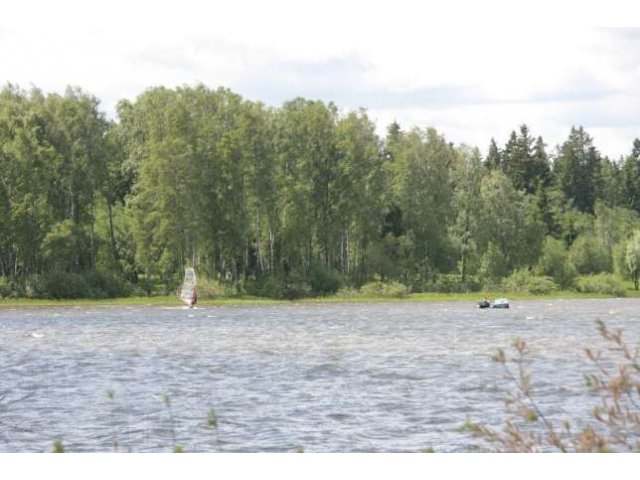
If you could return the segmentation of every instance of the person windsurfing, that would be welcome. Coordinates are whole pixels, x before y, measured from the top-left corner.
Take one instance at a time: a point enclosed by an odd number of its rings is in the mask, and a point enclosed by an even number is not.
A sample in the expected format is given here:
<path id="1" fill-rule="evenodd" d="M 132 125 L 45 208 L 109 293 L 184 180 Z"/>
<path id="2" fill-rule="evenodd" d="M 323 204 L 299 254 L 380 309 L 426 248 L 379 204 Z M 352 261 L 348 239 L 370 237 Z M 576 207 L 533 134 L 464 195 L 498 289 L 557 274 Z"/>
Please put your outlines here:
<path id="1" fill-rule="evenodd" d="M 197 302 L 197 290 L 194 288 L 192 297 L 189 304 L 189 308 L 194 308 Z"/>
<path id="2" fill-rule="evenodd" d="M 197 302 L 196 281 L 196 277 L 195 272 L 193 268 L 186 268 L 185 271 L 185 275 L 180 294 L 180 298 L 189 308 L 193 308 Z"/>

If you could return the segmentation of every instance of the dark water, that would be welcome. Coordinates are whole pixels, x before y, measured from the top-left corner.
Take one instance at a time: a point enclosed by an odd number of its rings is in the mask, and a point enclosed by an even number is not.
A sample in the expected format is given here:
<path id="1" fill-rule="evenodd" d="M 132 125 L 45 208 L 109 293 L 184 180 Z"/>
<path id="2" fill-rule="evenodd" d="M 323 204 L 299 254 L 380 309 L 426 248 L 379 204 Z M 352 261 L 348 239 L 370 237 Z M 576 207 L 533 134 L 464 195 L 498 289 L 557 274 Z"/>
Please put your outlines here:
<path id="1" fill-rule="evenodd" d="M 504 393 L 511 386 L 503 377 L 501 367 L 489 358 L 497 347 L 508 347 L 516 336 L 530 344 L 535 394 L 546 415 L 553 420 L 586 418 L 597 401 L 584 387 L 583 373 L 594 370 L 585 360 L 584 347 L 603 345 L 594 326 L 595 319 L 603 319 L 609 327 L 622 328 L 626 338 L 635 342 L 640 338 L 640 299 L 516 301 L 510 310 L 478 310 L 469 302 L 422 304 L 417 303 L 265 306 L 261 307 L 212 307 L 193 310 L 146 307 L 0 309 L 0 452 L 51 451 L 54 439 L 61 438 L 67 451 L 112 451 L 114 439 L 120 452 L 171 451 L 175 441 L 187 451 L 288 452 L 301 445 L 307 452 L 418 451 L 429 447 L 446 452 L 475 451 L 480 442 L 461 428 L 467 418 L 498 426 L 504 422 Z M 214 408 L 220 422 L 217 429 L 206 428 L 209 409 Z M 170 408 L 162 398 L 168 395 Z"/>

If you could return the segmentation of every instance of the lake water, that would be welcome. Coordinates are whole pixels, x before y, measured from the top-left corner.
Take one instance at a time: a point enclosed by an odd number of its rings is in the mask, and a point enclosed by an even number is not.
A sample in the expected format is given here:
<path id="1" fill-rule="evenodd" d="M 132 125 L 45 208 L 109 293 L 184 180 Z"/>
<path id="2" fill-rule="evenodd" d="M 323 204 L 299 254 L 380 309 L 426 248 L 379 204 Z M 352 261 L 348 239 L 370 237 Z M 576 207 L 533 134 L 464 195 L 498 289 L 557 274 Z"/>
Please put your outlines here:
<path id="1" fill-rule="evenodd" d="M 594 323 L 601 318 L 612 328 L 622 328 L 626 339 L 636 343 L 640 337 L 640 300 L 632 299 L 514 301 L 510 310 L 479 310 L 471 302 L 302 305 L 200 308 L 192 310 L 157 306 L 0 309 L 0 452 L 52 451 L 54 439 L 61 438 L 67 451 L 114 451 L 114 439 L 119 451 L 146 452 L 171 451 L 175 442 L 189 452 L 290 452 L 301 446 L 307 452 L 417 452 L 429 447 L 441 452 L 473 452 L 483 445 L 462 427 L 467 418 L 496 426 L 504 424 L 504 394 L 512 385 L 504 379 L 501 367 L 490 359 L 497 347 L 508 347 L 517 336 L 529 343 L 535 394 L 544 413 L 553 420 L 586 419 L 598 400 L 586 390 L 583 373 L 595 370 L 586 360 L 584 347 L 603 347 Z M 207 419 L 212 408 L 218 416 L 218 429 L 207 428 Z"/>

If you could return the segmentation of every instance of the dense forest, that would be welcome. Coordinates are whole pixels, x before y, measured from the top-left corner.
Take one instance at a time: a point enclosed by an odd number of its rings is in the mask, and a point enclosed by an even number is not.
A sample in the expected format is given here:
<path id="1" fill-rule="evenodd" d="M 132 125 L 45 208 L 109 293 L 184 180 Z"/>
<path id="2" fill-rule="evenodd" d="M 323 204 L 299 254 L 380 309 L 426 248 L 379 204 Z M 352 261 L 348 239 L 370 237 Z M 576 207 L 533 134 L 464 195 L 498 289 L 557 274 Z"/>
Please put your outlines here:
<path id="1" fill-rule="evenodd" d="M 517 126 L 508 139 L 488 139 L 483 148 L 452 144 L 434 129 L 407 128 L 393 122 L 381 139 L 365 110 L 344 112 L 332 103 L 296 98 L 275 109 L 246 99 L 227 89 L 202 86 L 148 89 L 133 101 L 121 100 L 115 120 L 109 120 L 94 96 L 74 87 L 59 95 L 7 85 L 0 92 L 0 297 L 105 297 L 174 292 L 187 266 L 195 266 L 210 294 L 223 291 L 282 298 L 332 294 L 341 288 L 354 289 L 373 283 L 401 285 L 412 291 L 471 291 L 493 288 L 542 292 L 554 289 L 618 289 L 623 279 L 638 284 L 640 265 L 640 139 L 631 143 L 627 157 L 613 160 L 600 153 L 583 127 L 572 127 L 565 142 L 552 149 L 525 125 Z"/>

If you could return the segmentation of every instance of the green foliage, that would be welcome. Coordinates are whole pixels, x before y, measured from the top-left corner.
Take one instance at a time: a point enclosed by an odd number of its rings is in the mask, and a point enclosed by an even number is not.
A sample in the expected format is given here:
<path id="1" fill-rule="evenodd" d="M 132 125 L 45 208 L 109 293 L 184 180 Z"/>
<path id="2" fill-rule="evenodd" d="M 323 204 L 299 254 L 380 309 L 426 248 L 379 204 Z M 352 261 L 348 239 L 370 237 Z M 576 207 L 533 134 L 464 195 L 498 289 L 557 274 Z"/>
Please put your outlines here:
<path id="1" fill-rule="evenodd" d="M 569 250 L 569 259 L 581 275 L 595 274 L 603 272 L 612 272 L 613 268 L 612 259 L 610 250 L 606 248 L 600 239 L 590 235 L 585 234 L 578 237 L 571 246 Z"/>
<path id="2" fill-rule="evenodd" d="M 450 267 L 450 247 L 447 226 L 453 210 L 453 189 L 452 166 L 456 160 L 456 154 L 443 137 L 434 129 L 421 130 L 415 129 L 407 134 L 398 136 L 391 151 L 394 161 L 389 164 L 389 173 L 393 178 L 390 194 L 394 204 L 401 210 L 403 224 L 406 231 L 406 238 L 411 239 L 411 249 L 405 248 L 407 255 L 403 267 L 414 286 L 420 287 L 428 282 L 434 270 Z"/>
<path id="3" fill-rule="evenodd" d="M 31 275 L 25 279 L 25 295 L 31 298 L 71 299 L 82 298 L 112 298 L 129 296 L 133 291 L 132 285 L 121 277 L 114 273 L 93 271 L 78 273 L 58 271 L 53 271 L 38 275 Z"/>
<path id="4" fill-rule="evenodd" d="M 248 279 L 244 284 L 246 292 L 250 295 L 269 298 L 278 299 L 284 298 L 282 294 L 282 280 L 274 276 L 261 276 L 255 279 Z"/>
<path id="5" fill-rule="evenodd" d="M 481 207 L 478 234 L 478 246 L 484 253 L 481 258 L 480 276 L 491 282 L 504 277 L 516 268 L 535 265 L 542 248 L 544 237 L 544 227 L 539 218 L 537 207 L 530 197 L 515 189 L 507 177 L 499 171 L 493 171 L 482 179 L 480 194 Z"/>
<path id="6" fill-rule="evenodd" d="M 283 283 L 280 284 L 280 294 L 279 298 L 290 300 L 294 300 L 311 296 L 311 288 L 305 279 L 301 275 L 293 274 L 295 275 L 290 275 L 285 278 Z"/>
<path id="7" fill-rule="evenodd" d="M 198 299 L 213 299 L 233 296 L 235 292 L 231 286 L 222 282 L 202 276 L 198 276 L 197 287 Z"/>
<path id="8" fill-rule="evenodd" d="M 635 231 L 633 237 L 626 244 L 624 260 L 627 271 L 634 282 L 634 288 L 638 291 L 640 272 L 640 231 Z"/>
<path id="9" fill-rule="evenodd" d="M 40 275 L 32 276 L 33 288 L 36 293 L 35 297 L 61 299 L 69 299 L 91 297 L 91 290 L 84 277 L 78 273 L 70 273 L 58 271 L 53 271 Z"/>
<path id="10" fill-rule="evenodd" d="M 599 274 L 589 276 L 579 277 L 577 281 L 576 288 L 579 292 L 588 293 L 596 293 L 610 295 L 618 297 L 622 297 L 626 296 L 626 289 L 623 283 L 619 278 L 612 274 Z"/>
<path id="11" fill-rule="evenodd" d="M 545 240 L 544 247 L 536 268 L 536 274 L 551 277 L 556 284 L 562 289 L 568 289 L 573 287 L 577 274 L 577 270 L 570 261 L 568 252 L 563 242 L 548 236 Z"/>
<path id="12" fill-rule="evenodd" d="M 551 276 L 564 288 L 571 287 L 572 273 L 562 258 L 543 246 L 548 233 L 571 247 L 570 258 L 581 273 L 611 272 L 634 277 L 625 261 L 627 241 L 639 226 L 637 192 L 640 139 L 622 166 L 601 157 L 583 128 L 574 129 L 555 155 L 548 156 L 543 138 L 534 138 L 525 124 L 513 132 L 502 149 L 493 139 L 485 161 L 477 147 L 455 146 L 433 128 L 404 130 L 394 121 L 384 139 L 377 137 L 375 124 L 362 109 L 343 113 L 335 104 L 296 98 L 275 109 L 247 100 L 225 88 L 212 89 L 203 85 L 149 88 L 133 100 L 118 103 L 118 118 L 111 123 L 99 109 L 97 98 L 71 87 L 62 95 L 23 90 L 10 85 L 0 90 L 0 280 L 0 295 L 65 298 L 122 296 L 140 292 L 173 294 L 179 286 L 185 265 L 194 266 L 202 279 L 200 297 L 215 298 L 244 292 L 276 298 L 294 298 L 335 293 L 345 282 L 360 286 L 377 278 L 410 286 L 413 291 L 464 291 L 496 285 L 515 270 L 535 267 L 541 276 Z"/>
<path id="13" fill-rule="evenodd" d="M 369 248 L 368 263 L 371 273 L 379 275 L 383 280 L 390 279 L 397 279 L 402 278 L 402 274 L 408 270 L 405 266 L 408 261 L 412 256 L 413 248 L 413 239 L 407 235 L 396 236 L 392 234 L 386 234 Z M 370 274 L 366 281 L 373 276 Z"/>
<path id="14" fill-rule="evenodd" d="M 72 220 L 68 219 L 52 226 L 48 233 L 45 236 L 42 243 L 42 251 L 46 260 L 52 269 L 61 270 L 68 270 L 76 268 L 79 263 L 78 253 L 83 251 L 81 235 Z"/>
<path id="15" fill-rule="evenodd" d="M 402 298 L 410 293 L 410 288 L 398 282 L 389 282 L 375 281 L 364 284 L 359 290 L 363 296 L 381 297 L 398 298 Z"/>
<path id="16" fill-rule="evenodd" d="M 517 292 L 524 292 L 536 295 L 537 294 L 547 294 L 558 289 L 558 286 L 550 276 L 538 276 L 534 275 L 527 269 L 520 269 L 515 271 L 507 278 L 503 280 L 502 285 L 505 290 Z"/>
<path id="17" fill-rule="evenodd" d="M 477 276 L 467 275 L 464 282 L 461 280 L 461 276 L 458 274 L 438 274 L 433 282 L 429 284 L 426 288 L 427 291 L 443 293 L 458 293 L 479 291 L 482 285 Z"/>
<path id="18" fill-rule="evenodd" d="M 312 294 L 322 296 L 335 294 L 339 290 L 342 285 L 342 279 L 339 273 L 319 264 L 314 263 L 311 268 L 309 275 L 309 282 Z"/>
<path id="19" fill-rule="evenodd" d="M 0 276 L 0 298 L 14 298 L 24 296 L 26 295 L 25 288 L 20 282 L 13 278 L 6 277 Z"/>
<path id="20" fill-rule="evenodd" d="M 500 161 L 499 165 L 504 173 L 508 176 L 517 190 L 522 190 L 532 194 L 539 188 L 540 184 L 548 185 L 550 177 L 550 165 L 544 147 L 544 143 L 540 137 L 536 140 L 531 136 L 527 125 L 522 125 L 518 134 L 513 130 L 504 150 L 500 154 Z M 491 148 L 490 156 L 496 157 L 495 142 Z M 489 163 L 495 163 L 494 159 Z"/>
<path id="21" fill-rule="evenodd" d="M 593 213 L 595 203 L 599 194 L 602 159 L 599 153 L 593 145 L 592 139 L 582 127 L 576 128 L 572 127 L 568 140 L 560 148 L 559 154 L 554 163 L 554 175 L 558 184 L 566 197 L 580 212 Z"/>
<path id="22" fill-rule="evenodd" d="M 208 413 L 207 420 L 207 426 L 208 428 L 217 429 L 218 427 L 219 419 L 218 421 L 218 416 L 216 412 L 213 408 L 211 408 Z"/>
<path id="23" fill-rule="evenodd" d="M 54 442 L 53 447 L 54 453 L 63 453 L 65 452 L 63 443 L 61 439 L 55 439 Z"/>
<path id="24" fill-rule="evenodd" d="M 502 253 L 496 245 L 490 242 L 481 260 L 481 265 L 479 271 L 479 277 L 482 279 L 483 287 L 487 288 L 497 284 L 501 278 L 505 277 L 508 274 L 509 268 L 507 261 Z"/>
<path id="25" fill-rule="evenodd" d="M 624 159 L 621 171 L 621 188 L 623 200 L 623 205 L 632 210 L 640 213 L 640 139 L 634 139 L 633 148 L 631 154 Z"/>
<path id="26" fill-rule="evenodd" d="M 310 296 L 311 294 L 311 287 L 303 276 L 297 273 L 291 273 L 287 275 L 277 276 L 260 277 L 256 279 L 245 282 L 245 289 L 248 294 L 258 296 L 276 299 L 282 299 L 293 300 Z"/>
<path id="27" fill-rule="evenodd" d="M 83 275 L 91 290 L 91 294 L 92 298 L 113 298 L 129 296 L 133 291 L 132 285 L 119 274 L 111 271 L 98 271 L 87 272 Z"/>

